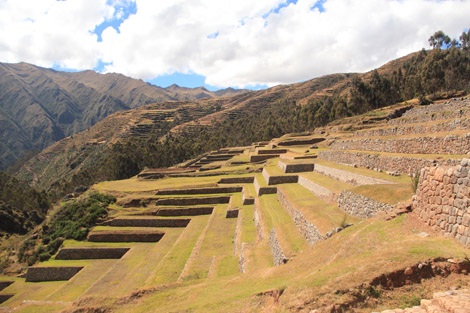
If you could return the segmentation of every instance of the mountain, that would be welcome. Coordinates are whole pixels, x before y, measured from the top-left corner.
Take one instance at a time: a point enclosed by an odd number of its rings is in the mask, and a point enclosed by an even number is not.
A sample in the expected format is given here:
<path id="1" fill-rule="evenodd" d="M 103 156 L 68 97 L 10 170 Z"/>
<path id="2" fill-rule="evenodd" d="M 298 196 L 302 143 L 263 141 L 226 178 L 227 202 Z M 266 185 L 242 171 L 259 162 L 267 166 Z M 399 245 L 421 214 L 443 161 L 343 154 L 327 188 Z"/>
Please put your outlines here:
<path id="1" fill-rule="evenodd" d="M 163 88 L 118 74 L 99 74 L 93 71 L 86 71 L 73 73 L 57 71 L 40 67 L 25 63 L 11 64 L 0 63 L 0 169 L 5 169 L 30 150 L 34 149 L 41 150 L 55 142 L 73 134 L 83 131 L 114 112 L 138 107 L 146 104 L 164 102 L 162 101 L 194 100 L 246 92 L 246 90 L 236 90 L 222 91 L 218 94 L 202 88 Z"/>

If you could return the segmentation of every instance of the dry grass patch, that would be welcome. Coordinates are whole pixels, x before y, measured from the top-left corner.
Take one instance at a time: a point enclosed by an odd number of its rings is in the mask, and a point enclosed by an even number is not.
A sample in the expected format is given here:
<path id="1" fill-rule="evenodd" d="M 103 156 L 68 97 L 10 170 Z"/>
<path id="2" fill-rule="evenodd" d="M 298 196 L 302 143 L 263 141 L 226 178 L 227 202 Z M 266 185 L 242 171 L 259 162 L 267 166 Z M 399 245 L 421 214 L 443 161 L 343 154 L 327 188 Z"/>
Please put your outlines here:
<path id="1" fill-rule="evenodd" d="M 405 184 L 379 184 L 377 185 L 365 185 L 356 187 L 350 190 L 350 191 L 364 196 L 375 200 L 381 202 L 389 204 L 395 204 L 399 202 L 408 200 L 412 197 L 414 193 L 411 184 L 403 185 Z"/>

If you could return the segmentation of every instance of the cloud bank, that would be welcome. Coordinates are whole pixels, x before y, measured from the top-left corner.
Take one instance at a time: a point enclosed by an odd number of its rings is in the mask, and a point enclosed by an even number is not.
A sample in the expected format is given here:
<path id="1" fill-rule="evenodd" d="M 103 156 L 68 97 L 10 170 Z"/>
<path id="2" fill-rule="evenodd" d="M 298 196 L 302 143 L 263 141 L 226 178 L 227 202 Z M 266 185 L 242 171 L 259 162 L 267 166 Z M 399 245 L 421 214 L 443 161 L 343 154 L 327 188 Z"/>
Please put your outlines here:
<path id="1" fill-rule="evenodd" d="M 144 0 L 73 0 L 66 1 L 44 0 L 0 0 L 0 62 L 28 62 L 48 67 L 55 66 L 78 70 L 95 68 L 102 63 L 106 72 L 118 72 L 132 77 L 149 80 L 161 75 L 175 73 L 194 73 L 205 76 L 207 84 L 220 87 L 243 87 L 251 85 L 272 85 L 296 82 L 335 72 L 363 72 L 381 65 L 388 61 L 428 46 L 427 39 L 437 30 L 442 29 L 452 37 L 458 37 L 469 24 L 470 1 L 450 0 L 328 0 L 324 1 L 306 0 L 291 1 L 281 0 L 243 0 L 233 1 L 211 0 L 178 0 L 166 1 Z M 97 26 L 115 21 L 115 27 L 106 27 L 100 35 L 96 33 Z M 136 12 L 121 20 L 129 6 L 136 7 Z"/>

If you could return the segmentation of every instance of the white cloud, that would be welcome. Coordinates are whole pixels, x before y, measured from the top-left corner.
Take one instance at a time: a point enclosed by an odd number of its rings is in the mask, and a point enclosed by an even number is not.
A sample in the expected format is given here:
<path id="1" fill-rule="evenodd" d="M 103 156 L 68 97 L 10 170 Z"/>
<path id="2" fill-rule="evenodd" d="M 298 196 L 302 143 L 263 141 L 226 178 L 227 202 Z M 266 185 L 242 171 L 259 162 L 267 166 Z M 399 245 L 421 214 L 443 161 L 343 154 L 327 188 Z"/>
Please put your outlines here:
<path id="1" fill-rule="evenodd" d="M 452 37 L 457 37 L 469 24 L 470 1 L 446 0 L 327 0 L 323 5 L 326 11 L 311 10 L 316 0 L 301 0 L 265 17 L 270 12 L 286 0 L 243 0 L 233 1 L 211 0 L 136 0 L 137 12 L 122 23 L 118 32 L 110 26 L 102 33 L 102 42 L 96 42 L 96 35 L 88 32 L 107 18 L 123 16 L 123 11 L 114 11 L 113 6 L 124 6 L 129 0 L 107 1 L 103 0 L 37 1 L 0 0 L 0 32 L 7 35 L 0 38 L 0 61 L 8 62 L 25 61 L 47 66 L 55 62 L 65 66 L 80 69 L 94 67 L 98 58 L 110 63 L 106 70 L 122 73 L 136 78 L 151 79 L 159 75 L 177 72 L 193 72 L 206 77 L 206 83 L 221 87 L 263 84 L 271 85 L 300 81 L 330 73 L 367 71 L 391 60 L 427 46 L 427 39 L 434 31 L 442 29 Z"/>

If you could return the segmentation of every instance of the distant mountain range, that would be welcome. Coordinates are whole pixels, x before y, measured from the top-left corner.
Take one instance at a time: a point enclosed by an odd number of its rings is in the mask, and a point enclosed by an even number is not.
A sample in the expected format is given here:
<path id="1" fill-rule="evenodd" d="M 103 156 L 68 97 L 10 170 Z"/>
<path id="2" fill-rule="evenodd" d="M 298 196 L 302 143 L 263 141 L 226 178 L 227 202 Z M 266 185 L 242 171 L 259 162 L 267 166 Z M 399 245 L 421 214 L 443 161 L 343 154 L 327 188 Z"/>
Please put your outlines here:
<path id="1" fill-rule="evenodd" d="M 64 72 L 48 69 L 25 63 L 12 64 L 0 63 L 0 170 L 4 170 L 31 149 L 41 150 L 57 141 L 74 134 L 83 131 L 114 112 L 136 108 L 148 104 L 175 101 L 188 101 L 236 95 L 248 91 L 229 88 L 213 92 L 209 91 L 203 87 L 195 88 L 186 88 L 175 85 L 163 88 L 118 74 L 100 74 L 93 71 L 73 72 Z"/>

